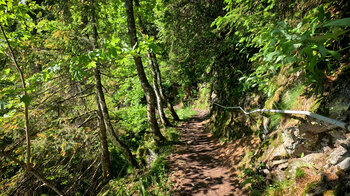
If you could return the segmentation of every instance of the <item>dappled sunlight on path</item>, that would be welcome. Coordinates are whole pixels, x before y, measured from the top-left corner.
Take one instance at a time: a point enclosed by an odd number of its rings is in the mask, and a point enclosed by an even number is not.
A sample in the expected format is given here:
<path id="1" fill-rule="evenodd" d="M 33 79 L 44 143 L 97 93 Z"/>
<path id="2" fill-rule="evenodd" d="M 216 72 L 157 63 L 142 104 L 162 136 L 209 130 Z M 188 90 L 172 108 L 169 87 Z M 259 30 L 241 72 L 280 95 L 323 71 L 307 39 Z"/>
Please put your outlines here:
<path id="1" fill-rule="evenodd" d="M 233 173 L 232 169 L 224 165 L 224 161 L 220 157 L 220 147 L 207 131 L 205 131 L 204 126 L 208 121 L 206 118 L 207 114 L 200 110 L 197 115 L 181 125 L 179 129 L 182 135 L 181 144 L 174 147 L 174 151 L 170 158 L 170 168 L 173 173 L 171 177 L 173 179 L 174 187 L 174 191 L 176 195 L 243 195 L 247 195 L 240 189 L 240 183 L 237 176 Z"/>

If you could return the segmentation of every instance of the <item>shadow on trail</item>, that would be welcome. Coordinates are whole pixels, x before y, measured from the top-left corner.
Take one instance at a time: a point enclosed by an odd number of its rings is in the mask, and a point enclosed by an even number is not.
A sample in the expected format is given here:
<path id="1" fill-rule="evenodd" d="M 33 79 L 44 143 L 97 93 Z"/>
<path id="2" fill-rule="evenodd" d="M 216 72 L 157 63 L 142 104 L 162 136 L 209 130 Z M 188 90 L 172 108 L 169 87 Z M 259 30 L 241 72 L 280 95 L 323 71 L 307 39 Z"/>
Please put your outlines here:
<path id="1" fill-rule="evenodd" d="M 174 190 L 176 195 L 245 195 L 245 193 L 240 190 L 240 183 L 232 175 L 230 168 L 224 166 L 224 162 L 219 158 L 218 151 L 220 147 L 217 143 L 204 128 L 208 115 L 202 112 L 182 124 L 179 128 L 182 135 L 181 144 L 174 147 L 175 151 L 169 159 L 171 169 L 174 173 Z"/>

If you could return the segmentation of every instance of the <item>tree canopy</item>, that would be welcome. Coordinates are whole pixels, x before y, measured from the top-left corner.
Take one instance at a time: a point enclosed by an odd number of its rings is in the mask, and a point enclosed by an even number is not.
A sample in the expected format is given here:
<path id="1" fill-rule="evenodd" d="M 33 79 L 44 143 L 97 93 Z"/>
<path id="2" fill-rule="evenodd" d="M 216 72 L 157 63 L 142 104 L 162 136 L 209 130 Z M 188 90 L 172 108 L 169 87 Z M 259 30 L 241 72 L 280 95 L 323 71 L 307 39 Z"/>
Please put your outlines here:
<path id="1" fill-rule="evenodd" d="M 326 80 L 333 77 L 348 69 L 349 61 L 349 38 L 350 14 L 348 1 L 239 0 L 198 1 L 178 0 L 120 0 L 112 1 L 90 0 L 0 0 L 0 47 L 0 178 L 0 191 L 6 195 L 19 195 L 29 192 L 34 194 L 83 195 L 101 194 L 110 186 L 120 187 L 121 194 L 131 194 L 125 184 L 109 185 L 110 179 L 124 179 L 138 171 L 145 171 L 149 162 L 150 154 L 160 152 L 176 141 L 172 127 L 183 117 L 180 110 L 175 111 L 174 105 L 187 106 L 194 103 L 193 99 L 204 99 L 217 121 L 216 127 L 222 126 L 229 119 L 225 112 L 211 105 L 213 101 L 228 105 L 243 105 L 244 97 L 253 93 L 259 93 L 267 99 L 273 96 L 279 87 L 277 83 L 272 81 L 273 76 L 283 71 L 289 76 L 296 73 L 306 76 L 301 82 L 321 90 Z M 215 136 L 225 136 L 225 129 L 217 129 Z M 150 170 L 148 174 L 156 177 L 158 171 Z M 205 89 L 204 97 L 200 92 Z"/>

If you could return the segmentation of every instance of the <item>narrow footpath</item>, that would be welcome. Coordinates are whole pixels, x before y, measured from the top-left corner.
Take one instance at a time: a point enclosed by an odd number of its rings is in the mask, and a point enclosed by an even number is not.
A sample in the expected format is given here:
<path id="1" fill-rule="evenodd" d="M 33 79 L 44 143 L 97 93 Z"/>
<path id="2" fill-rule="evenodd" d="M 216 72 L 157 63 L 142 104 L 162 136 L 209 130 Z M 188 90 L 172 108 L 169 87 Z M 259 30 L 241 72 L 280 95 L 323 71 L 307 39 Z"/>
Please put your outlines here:
<path id="1" fill-rule="evenodd" d="M 173 183 L 173 189 L 176 195 L 201 195 L 224 196 L 232 195 L 236 196 L 247 195 L 241 190 L 239 181 L 237 176 L 233 175 L 231 169 L 223 164 L 224 162 L 219 156 L 220 145 L 212 138 L 210 133 L 205 130 L 205 126 L 208 121 L 206 112 L 202 111 L 198 111 L 197 115 L 182 124 L 179 129 L 182 135 L 181 140 L 181 144 L 174 146 L 174 152 L 169 158 L 170 164 L 171 176 Z"/>

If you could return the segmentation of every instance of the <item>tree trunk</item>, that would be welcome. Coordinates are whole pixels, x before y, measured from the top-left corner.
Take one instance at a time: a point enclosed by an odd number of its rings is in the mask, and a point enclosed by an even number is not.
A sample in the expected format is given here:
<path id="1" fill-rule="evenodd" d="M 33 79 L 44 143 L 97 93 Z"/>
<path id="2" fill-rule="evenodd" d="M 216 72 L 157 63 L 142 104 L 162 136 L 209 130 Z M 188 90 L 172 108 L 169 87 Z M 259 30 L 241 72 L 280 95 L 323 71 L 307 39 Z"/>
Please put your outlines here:
<path id="1" fill-rule="evenodd" d="M 154 91 L 148 82 L 144 69 L 141 58 L 138 54 L 133 56 L 136 66 L 138 75 L 140 82 L 145 94 L 147 102 L 147 112 L 148 120 L 150 125 L 150 129 L 153 134 L 155 141 L 157 145 L 161 145 L 161 143 L 165 142 L 165 138 L 164 137 L 161 133 L 157 122 L 155 113 L 156 101 L 156 97 Z M 127 17 L 128 28 L 130 41 L 131 46 L 134 46 L 138 44 L 137 38 L 136 35 L 136 31 L 134 15 L 133 6 L 132 0 L 125 0 L 125 2 Z"/>
<path id="2" fill-rule="evenodd" d="M 23 101 L 24 103 L 24 110 L 25 122 L 25 126 L 26 144 L 27 142 L 26 149 L 26 162 L 28 167 L 31 166 L 31 150 L 30 137 L 29 130 L 30 132 L 29 117 L 29 111 L 28 107 L 29 105 L 28 100 L 27 101 Z M 28 99 L 30 97 L 27 94 L 26 85 L 24 75 L 22 70 L 18 64 L 11 46 L 8 40 L 4 30 L 1 24 L 0 23 L 0 27 L 5 40 L 9 48 L 12 60 L 13 61 L 20 76 L 22 88 L 24 92 L 24 98 Z"/>
<path id="3" fill-rule="evenodd" d="M 102 109 L 99 103 L 100 101 L 98 88 L 99 88 L 98 84 L 97 84 L 100 79 L 98 68 L 96 66 L 95 74 L 95 78 L 96 98 L 97 111 L 99 123 L 98 125 L 99 127 L 99 132 L 101 149 L 102 153 L 101 157 L 102 167 L 102 171 L 104 180 L 108 180 L 110 178 L 111 170 L 110 154 L 108 148 L 107 133 L 107 129 L 105 125 L 104 120 Z M 95 48 L 98 47 L 97 42 L 98 34 L 96 26 L 95 12 L 94 7 L 94 1 L 92 0 L 92 18 L 91 20 L 93 32 L 93 36 L 94 40 L 93 45 Z"/>
<path id="4" fill-rule="evenodd" d="M 164 92 L 163 89 L 162 83 L 161 74 L 158 63 L 156 57 L 157 56 L 153 53 L 151 53 L 151 56 L 153 60 L 155 69 L 156 70 L 157 80 L 158 82 L 160 95 L 163 102 L 164 103 L 168 103 L 168 109 L 170 110 L 171 114 L 175 121 L 179 121 L 180 119 L 177 114 L 173 107 L 172 103 L 170 101 L 163 92 Z"/>
<path id="5" fill-rule="evenodd" d="M 104 123 L 103 117 L 102 110 L 99 104 L 98 105 L 99 99 L 97 95 L 96 94 L 97 111 L 99 123 L 98 125 L 99 127 L 100 145 L 101 145 L 102 157 L 101 157 L 103 177 L 106 181 L 107 180 L 110 178 L 111 171 L 110 156 L 108 148 L 108 144 L 107 137 L 106 127 Z"/>
<path id="6" fill-rule="evenodd" d="M 147 55 L 151 69 L 153 78 L 153 86 L 156 94 L 158 110 L 162 123 L 166 125 L 171 125 L 165 115 L 163 105 L 164 107 L 164 103 L 169 103 L 168 106 L 169 110 L 170 110 L 171 114 L 176 121 L 180 120 L 173 107 L 171 103 L 170 103 L 169 102 L 164 95 L 163 90 L 161 77 L 161 73 L 159 67 L 156 56 L 152 51 L 147 51 Z M 137 14 L 138 19 L 140 28 L 143 35 L 147 35 L 149 34 L 144 25 L 141 16 L 139 12 L 136 12 Z M 140 9 L 140 7 L 139 0 L 135 0 L 135 3 L 136 7 Z"/>
<path id="7" fill-rule="evenodd" d="M 119 138 L 115 132 L 110 120 L 108 109 L 106 104 L 102 84 L 101 79 L 100 66 L 98 62 L 94 71 L 95 80 L 96 94 L 97 98 L 96 102 L 97 102 L 98 113 L 100 121 L 100 129 L 101 135 L 107 135 L 103 132 L 107 131 L 114 145 L 121 149 L 128 162 L 134 167 L 138 167 L 137 161 L 126 144 L 119 140 Z M 93 46 L 98 49 L 97 38 L 98 40 L 98 35 L 94 10 L 94 1 L 92 0 L 92 21 L 93 37 L 94 41 Z M 107 144 L 107 137 L 101 137 L 104 141 L 100 142 Z M 104 145 L 103 153 L 107 153 L 108 149 L 108 145 L 106 150 Z M 108 158 L 103 156 L 103 160 L 109 159 L 109 151 L 108 153 Z M 109 160 L 109 163 L 105 163 L 106 166 L 111 164 Z M 105 169 L 111 169 L 106 167 Z M 105 171 L 109 174 L 110 172 Z"/>
<path id="8" fill-rule="evenodd" d="M 151 51 L 150 53 L 148 50 L 147 55 L 149 61 L 149 65 L 151 69 L 153 80 L 153 86 L 155 93 L 157 102 L 157 106 L 160 119 L 161 119 L 162 124 L 163 124 L 166 126 L 172 126 L 171 124 L 165 115 L 164 111 L 163 102 L 162 98 L 161 97 L 160 92 L 159 85 L 157 81 L 157 74 L 155 68 L 154 63 L 151 57 Z"/>
<path id="9" fill-rule="evenodd" d="M 99 66 L 97 65 L 96 64 L 95 73 L 96 91 L 98 99 L 97 102 L 99 112 L 104 123 L 104 125 L 112 141 L 117 147 L 121 149 L 128 162 L 134 167 L 138 167 L 137 161 L 126 144 L 119 140 L 119 138 L 115 132 L 111 123 L 110 118 L 108 113 L 108 109 L 106 104 L 102 87 L 100 71 L 99 70 Z"/>

